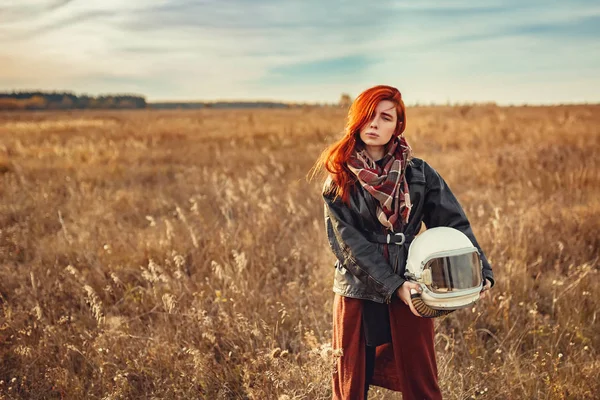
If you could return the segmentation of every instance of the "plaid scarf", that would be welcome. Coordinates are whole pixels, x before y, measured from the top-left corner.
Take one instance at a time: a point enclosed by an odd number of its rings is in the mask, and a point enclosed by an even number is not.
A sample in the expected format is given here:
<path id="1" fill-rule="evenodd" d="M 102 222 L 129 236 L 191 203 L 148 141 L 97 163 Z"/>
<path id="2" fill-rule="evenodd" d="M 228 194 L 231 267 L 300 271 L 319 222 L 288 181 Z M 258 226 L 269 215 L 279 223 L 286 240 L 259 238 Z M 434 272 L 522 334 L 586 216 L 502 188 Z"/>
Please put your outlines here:
<path id="1" fill-rule="evenodd" d="M 408 184 L 405 175 L 410 147 L 403 136 L 392 138 L 387 154 L 383 157 L 383 169 L 369 156 L 365 149 L 355 151 L 347 164 L 349 168 L 356 176 L 364 189 L 368 191 L 379 203 L 377 209 L 377 217 L 381 224 L 393 232 L 398 220 L 403 224 L 407 223 L 412 205 L 410 199 Z"/>

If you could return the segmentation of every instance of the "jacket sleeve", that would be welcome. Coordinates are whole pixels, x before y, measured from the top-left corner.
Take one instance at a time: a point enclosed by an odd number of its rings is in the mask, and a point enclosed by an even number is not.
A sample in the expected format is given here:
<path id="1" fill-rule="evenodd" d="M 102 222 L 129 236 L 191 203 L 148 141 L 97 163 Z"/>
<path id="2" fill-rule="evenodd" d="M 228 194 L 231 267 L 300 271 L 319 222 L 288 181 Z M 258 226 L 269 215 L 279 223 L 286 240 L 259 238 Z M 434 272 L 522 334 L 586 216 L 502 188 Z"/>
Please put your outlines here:
<path id="1" fill-rule="evenodd" d="M 426 186 L 424 205 L 424 222 L 427 228 L 443 226 L 451 227 L 463 232 L 480 252 L 483 268 L 483 272 L 484 278 L 489 279 L 493 287 L 495 283 L 492 270 L 486 257 L 478 243 L 475 237 L 467 217 L 463 209 L 443 178 L 428 164 L 424 162 Z"/>
<path id="2" fill-rule="evenodd" d="M 324 193 L 323 197 L 325 202 L 324 211 L 326 230 L 331 249 L 343 267 L 371 289 L 383 296 L 388 304 L 396 291 L 405 281 L 402 277 L 394 273 L 392 268 L 375 244 L 367 240 L 361 232 L 356 228 L 349 208 L 340 199 Z"/>

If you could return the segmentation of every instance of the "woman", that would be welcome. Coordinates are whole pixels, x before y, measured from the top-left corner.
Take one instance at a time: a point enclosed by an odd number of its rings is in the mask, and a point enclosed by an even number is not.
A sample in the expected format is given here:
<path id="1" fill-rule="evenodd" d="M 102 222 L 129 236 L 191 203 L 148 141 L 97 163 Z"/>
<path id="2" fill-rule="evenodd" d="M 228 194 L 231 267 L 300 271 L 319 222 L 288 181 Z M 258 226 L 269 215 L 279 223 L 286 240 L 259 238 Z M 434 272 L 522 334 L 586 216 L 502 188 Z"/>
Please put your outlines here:
<path id="1" fill-rule="evenodd" d="M 439 226 L 452 227 L 465 233 L 481 253 L 485 282 L 483 292 L 494 285 L 492 270 L 473 233 L 465 213 L 441 176 L 423 160 L 413 157 L 403 134 L 406 127 L 405 109 L 400 93 L 396 88 L 381 85 L 370 88 L 359 95 L 350 107 L 344 137 L 323 152 L 313 171 L 326 169 L 329 173 L 323 189 L 326 228 L 330 246 L 337 259 L 334 279 L 333 342 L 334 354 L 342 354 L 337 359 L 333 379 L 333 394 L 335 399 L 366 399 L 370 384 L 403 392 L 403 399 L 440 399 L 441 395 L 438 383 L 432 319 L 421 318 L 411 303 L 411 290 L 421 291 L 420 286 L 404 280 L 407 251 L 413 237 L 420 231 L 422 221 L 428 228 Z M 383 240 L 390 233 L 403 233 L 405 239 L 396 243 Z"/>

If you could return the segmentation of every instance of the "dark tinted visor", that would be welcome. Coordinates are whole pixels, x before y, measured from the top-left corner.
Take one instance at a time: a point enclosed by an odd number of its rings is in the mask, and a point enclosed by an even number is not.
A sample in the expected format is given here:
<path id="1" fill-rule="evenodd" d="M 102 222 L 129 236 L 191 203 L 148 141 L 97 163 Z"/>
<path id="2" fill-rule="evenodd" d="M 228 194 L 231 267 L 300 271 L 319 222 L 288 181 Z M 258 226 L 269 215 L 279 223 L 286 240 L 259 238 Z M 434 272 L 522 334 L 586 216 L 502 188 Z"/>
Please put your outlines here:
<path id="1" fill-rule="evenodd" d="M 432 282 L 429 286 L 432 291 L 439 293 L 445 293 L 454 291 L 474 288 L 478 286 L 482 283 L 482 275 L 479 255 L 475 252 L 471 253 L 453 256 L 447 256 L 435 258 L 427 262 L 424 269 L 429 269 L 431 272 L 431 278 Z"/>

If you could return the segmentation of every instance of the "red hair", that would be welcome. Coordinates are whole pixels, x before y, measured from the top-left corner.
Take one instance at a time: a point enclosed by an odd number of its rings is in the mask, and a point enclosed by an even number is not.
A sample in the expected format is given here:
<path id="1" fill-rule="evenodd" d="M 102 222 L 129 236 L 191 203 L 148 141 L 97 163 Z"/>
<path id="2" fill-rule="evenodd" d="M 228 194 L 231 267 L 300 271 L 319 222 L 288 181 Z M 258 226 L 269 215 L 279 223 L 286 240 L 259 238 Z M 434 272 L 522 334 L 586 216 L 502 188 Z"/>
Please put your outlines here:
<path id="1" fill-rule="evenodd" d="M 379 85 L 363 91 L 354 101 L 349 110 L 344 135 L 341 139 L 324 150 L 317 160 L 312 170 L 312 176 L 324 169 L 329 172 L 335 185 L 335 194 L 341 198 L 345 203 L 349 202 L 350 190 L 357 178 L 348 168 L 347 164 L 357 145 L 363 145 L 360 136 L 360 129 L 374 117 L 377 105 L 382 101 L 387 100 L 392 102 L 396 105 L 397 120 L 394 137 L 400 136 L 404 132 L 406 125 L 405 107 L 399 90 L 393 87 L 384 85 Z"/>

